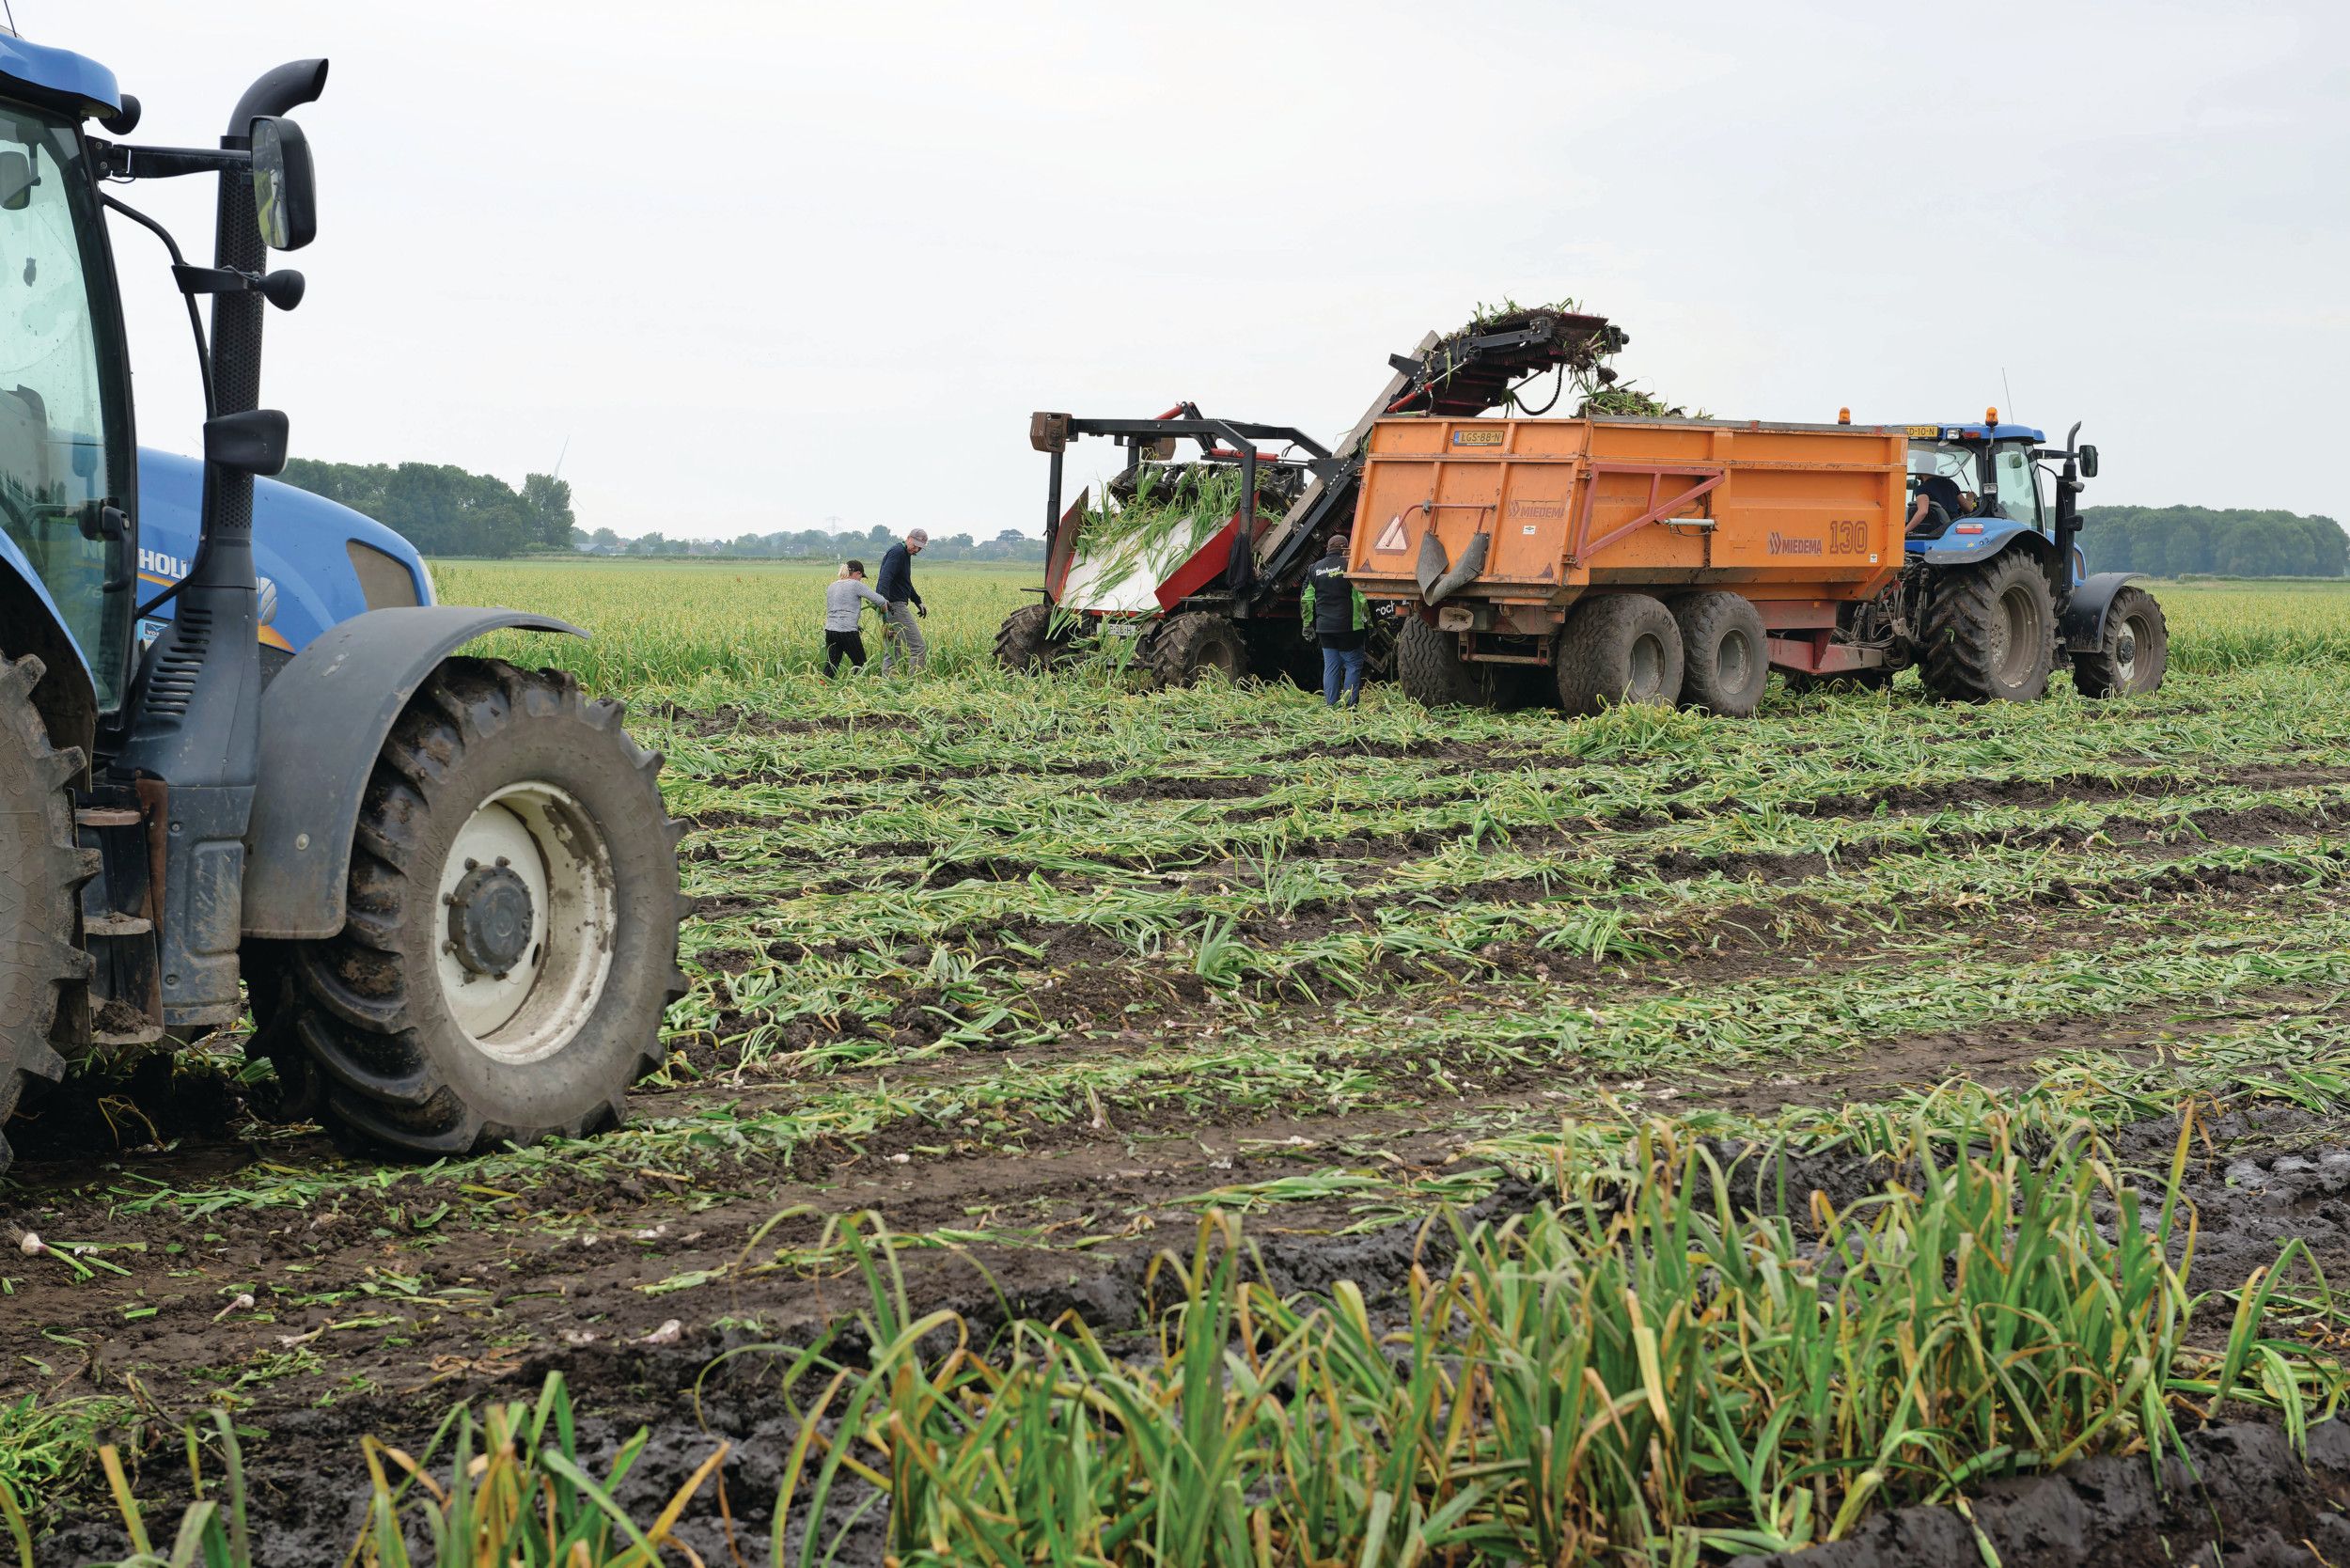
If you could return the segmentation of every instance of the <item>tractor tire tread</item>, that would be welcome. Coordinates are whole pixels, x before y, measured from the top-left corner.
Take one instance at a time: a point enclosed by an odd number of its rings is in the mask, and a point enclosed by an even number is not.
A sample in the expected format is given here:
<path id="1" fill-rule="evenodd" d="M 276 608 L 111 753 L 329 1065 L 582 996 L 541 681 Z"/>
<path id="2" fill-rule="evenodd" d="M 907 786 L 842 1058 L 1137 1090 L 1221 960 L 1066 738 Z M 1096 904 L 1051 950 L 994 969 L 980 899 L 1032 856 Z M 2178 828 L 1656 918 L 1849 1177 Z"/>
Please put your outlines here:
<path id="1" fill-rule="evenodd" d="M 1017 608 L 1005 618 L 998 630 L 994 645 L 998 666 L 1016 673 L 1045 669 L 1058 661 L 1065 647 L 1050 635 L 1054 606 L 1041 603 Z"/>
<path id="2" fill-rule="evenodd" d="M 1220 667 L 1234 681 L 1246 674 L 1248 666 L 1247 648 L 1237 625 L 1225 616 L 1210 612 L 1193 612 L 1171 617 L 1153 638 L 1146 658 L 1153 682 L 1160 687 L 1187 686 L 1197 682 L 1211 667 Z M 1211 663 L 1209 651 L 1221 649 L 1224 659 Z"/>
<path id="3" fill-rule="evenodd" d="M 1726 717 L 1749 717 L 1756 711 L 1767 687 L 1769 672 L 1766 627 L 1754 603 L 1736 593 L 1706 590 L 1681 598 L 1670 606 L 1682 638 L 1684 667 L 1681 705 Z M 1743 681 L 1734 686 L 1721 673 L 1717 651 L 1728 635 L 1733 631 L 1744 634 L 1749 643 L 1749 667 Z"/>
<path id="4" fill-rule="evenodd" d="M 2160 688 L 2168 666 L 2168 632 L 2166 617 L 2154 594 L 2133 585 L 2125 585 L 2117 591 L 2107 611 L 2106 632 L 2096 651 L 2073 654 L 2072 666 L 2076 688 L 2085 697 L 2096 698 L 2150 693 Z M 2139 649 L 2127 684 L 2121 678 L 2118 635 L 2121 624 L 2135 611 L 2147 619 L 2152 635 L 2152 647 Z"/>
<path id="5" fill-rule="evenodd" d="M 1939 571 L 1930 584 L 1922 619 L 1921 678 L 1929 690 L 1948 701 L 2031 700 L 2044 694 L 2054 655 L 2055 617 L 2039 562 L 2019 550 L 2010 550 L 1979 566 Z M 2021 578 L 2038 582 L 2042 649 L 2036 668 L 2012 689 L 2002 689 L 1993 666 L 1993 629 L 2009 586 Z"/>
<path id="6" fill-rule="evenodd" d="M 31 698 L 46 668 L 38 657 L 0 658 L 0 820 L 38 822 L 29 840 L 12 844 L 0 876 L 14 886 L 0 904 L 6 922 L 0 925 L 0 1171 L 12 1158 L 4 1129 L 29 1080 L 58 1081 L 66 1065 L 53 1037 L 66 1012 L 61 1006 L 68 990 L 89 980 L 91 962 L 79 945 L 77 891 L 97 870 L 93 855 L 78 847 L 70 783 L 86 766 L 79 747 L 56 748 Z"/>

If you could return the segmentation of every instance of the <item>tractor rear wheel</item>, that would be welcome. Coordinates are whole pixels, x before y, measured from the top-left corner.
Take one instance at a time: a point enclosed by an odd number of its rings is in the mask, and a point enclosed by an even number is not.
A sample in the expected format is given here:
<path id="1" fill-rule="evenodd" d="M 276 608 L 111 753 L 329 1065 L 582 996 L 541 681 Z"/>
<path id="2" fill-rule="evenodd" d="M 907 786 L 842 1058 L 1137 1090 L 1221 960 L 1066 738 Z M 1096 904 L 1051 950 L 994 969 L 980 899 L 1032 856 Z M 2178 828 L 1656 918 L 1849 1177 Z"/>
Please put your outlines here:
<path id="1" fill-rule="evenodd" d="M 1458 651 L 1458 637 L 1406 611 L 1400 619 L 1393 644 L 1394 675 L 1406 695 L 1425 707 L 1465 706 L 1508 712 L 1543 702 L 1539 667 L 1462 659 Z"/>
<path id="2" fill-rule="evenodd" d="M 1684 671 L 1680 700 L 1684 706 L 1731 717 L 1749 717 L 1760 704 L 1768 682 L 1767 632 L 1760 612 L 1750 601 L 1734 593 L 1709 590 L 1677 600 L 1672 608 L 1683 647 Z"/>
<path id="3" fill-rule="evenodd" d="M 1238 682 L 1247 671 L 1247 651 L 1239 628 L 1229 618 L 1210 612 L 1194 612 L 1173 617 L 1160 629 L 1148 652 L 1148 662 L 1154 682 L 1161 686 L 1188 686 L 1212 671 L 1221 674 L 1228 682 Z"/>
<path id="4" fill-rule="evenodd" d="M 0 1128 L 13 1113 L 27 1078 L 59 1079 L 65 1064 L 51 1042 L 62 991 L 90 975 L 89 959 L 78 947 L 76 889 L 96 870 L 92 856 L 76 848 L 70 782 L 85 765 L 80 749 L 55 750 L 30 695 L 45 671 L 39 659 L 28 657 L 11 662 L 0 657 Z M 0 1171 L 8 1168 L 11 1151 L 0 1136 Z"/>
<path id="5" fill-rule="evenodd" d="M 2096 651 L 2074 655 L 2073 673 L 2076 688 L 2086 697 L 2104 698 L 2149 693 L 2159 689 L 2168 666 L 2168 635 L 2165 616 L 2154 595 L 2133 586 L 2121 588 L 2108 607 L 2104 633 Z"/>
<path id="6" fill-rule="evenodd" d="M 1684 661 L 1680 631 L 1673 616 L 1661 602 L 1648 595 L 1625 592 L 1587 599 L 1574 611 L 1557 646 L 1556 675 L 1562 712 L 1573 717 L 1593 714 L 1611 703 L 1670 706 L 1679 700 L 1684 683 Z"/>
<path id="7" fill-rule="evenodd" d="M 2036 699 L 2045 693 L 2055 655 L 2055 619 L 2048 581 L 2038 561 L 2015 548 L 1979 567 L 1938 571 L 1929 586 L 1923 619 L 1922 678 L 1930 690 L 1945 699 L 1973 702 Z"/>
<path id="8" fill-rule="evenodd" d="M 627 737 L 619 703 L 585 698 L 572 677 L 554 671 L 526 673 L 498 660 L 448 659 L 412 699 L 384 744 L 364 799 L 350 867 L 347 924 L 337 938 L 275 947 L 255 972 L 278 976 L 262 1022 L 279 1055 L 285 1033 L 318 1065 L 325 1119 L 375 1142 L 424 1155 L 460 1154 L 504 1141 L 578 1136 L 623 1118 L 625 1090 L 661 1061 L 661 1017 L 685 987 L 676 961 L 682 899 L 675 839 L 656 781 L 661 760 Z"/>
<path id="9" fill-rule="evenodd" d="M 1066 638 L 1053 635 L 1054 606 L 1042 603 L 1014 610 L 1001 624 L 995 641 L 995 657 L 1000 667 L 1014 672 L 1041 671 L 1060 659 L 1067 651 Z"/>

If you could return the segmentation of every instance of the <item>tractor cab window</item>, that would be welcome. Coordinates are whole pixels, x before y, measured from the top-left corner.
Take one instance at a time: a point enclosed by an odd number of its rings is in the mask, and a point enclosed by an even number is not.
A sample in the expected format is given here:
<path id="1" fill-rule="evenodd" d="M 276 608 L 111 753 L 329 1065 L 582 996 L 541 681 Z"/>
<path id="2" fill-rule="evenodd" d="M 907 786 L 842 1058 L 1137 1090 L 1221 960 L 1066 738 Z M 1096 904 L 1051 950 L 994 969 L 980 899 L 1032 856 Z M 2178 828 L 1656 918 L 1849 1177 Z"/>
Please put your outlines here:
<path id="1" fill-rule="evenodd" d="M 2031 444 L 2009 443 L 2001 445 L 1993 456 L 1994 492 L 1999 515 L 2036 529 L 2041 526 L 2042 511 Z"/>
<path id="2" fill-rule="evenodd" d="M 1912 440 L 1908 451 L 1909 491 L 1913 505 L 1921 497 L 1934 502 L 1947 518 L 1964 516 L 1961 501 L 1962 494 L 1981 494 L 1983 488 L 1980 470 L 1980 452 L 1973 447 L 1961 442 Z"/>
<path id="3" fill-rule="evenodd" d="M 129 512 L 133 461 L 127 410 L 127 368 L 101 215 L 81 137 L 74 126 L 28 108 L 0 103 L 0 528 L 47 590 L 93 670 L 102 709 L 119 707 L 127 672 L 134 580 L 127 556 L 135 544 L 126 537 L 108 538 L 102 509 L 109 502 Z"/>

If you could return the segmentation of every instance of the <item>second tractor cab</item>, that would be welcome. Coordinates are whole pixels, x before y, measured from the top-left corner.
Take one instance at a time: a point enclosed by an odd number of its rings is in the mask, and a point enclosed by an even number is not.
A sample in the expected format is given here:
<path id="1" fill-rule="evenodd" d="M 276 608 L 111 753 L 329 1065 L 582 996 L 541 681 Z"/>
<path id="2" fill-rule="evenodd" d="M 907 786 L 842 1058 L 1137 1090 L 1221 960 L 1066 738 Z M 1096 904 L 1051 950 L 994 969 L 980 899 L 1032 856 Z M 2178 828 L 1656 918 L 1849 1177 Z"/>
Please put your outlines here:
<path id="1" fill-rule="evenodd" d="M 2054 670 L 2069 664 L 2078 690 L 2097 698 L 2154 691 L 2167 669 L 2168 628 L 2157 602 L 2126 572 L 2089 573 L 2078 543 L 2077 494 L 2098 472 L 2097 448 L 2078 444 L 2076 423 L 2061 447 L 2049 448 L 2040 429 L 2000 421 L 1996 406 L 1978 423 L 1910 426 L 1904 572 L 1899 607 L 1913 635 L 1906 640 L 1929 687 L 1946 697 L 1973 699 L 2029 698 L 2040 695 Z"/>

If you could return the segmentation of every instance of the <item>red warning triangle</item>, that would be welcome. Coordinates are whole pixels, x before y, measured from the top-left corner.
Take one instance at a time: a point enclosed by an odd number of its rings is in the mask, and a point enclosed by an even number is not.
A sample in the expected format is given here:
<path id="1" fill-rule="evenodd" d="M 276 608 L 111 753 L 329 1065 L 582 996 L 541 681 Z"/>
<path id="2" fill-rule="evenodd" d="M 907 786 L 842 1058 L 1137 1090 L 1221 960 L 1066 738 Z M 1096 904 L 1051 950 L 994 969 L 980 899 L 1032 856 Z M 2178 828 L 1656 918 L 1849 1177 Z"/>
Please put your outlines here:
<path id="1" fill-rule="evenodd" d="M 1407 535 L 1400 513 L 1393 517 L 1375 541 L 1374 553 L 1402 553 L 1406 548 Z"/>

